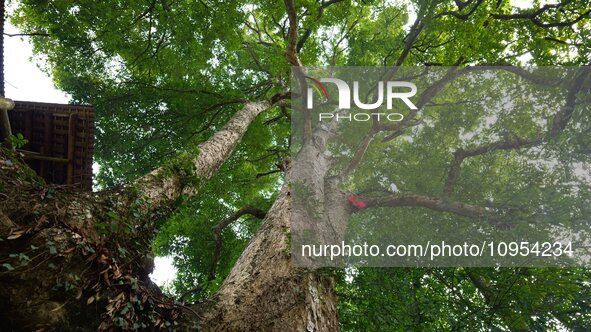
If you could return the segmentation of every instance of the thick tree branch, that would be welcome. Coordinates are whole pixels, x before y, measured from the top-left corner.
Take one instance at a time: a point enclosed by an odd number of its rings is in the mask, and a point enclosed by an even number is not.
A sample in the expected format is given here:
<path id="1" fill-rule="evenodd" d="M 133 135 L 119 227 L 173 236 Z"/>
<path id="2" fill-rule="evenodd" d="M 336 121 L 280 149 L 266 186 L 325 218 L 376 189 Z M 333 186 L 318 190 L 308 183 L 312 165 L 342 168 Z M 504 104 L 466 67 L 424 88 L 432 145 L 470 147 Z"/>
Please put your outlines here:
<path id="1" fill-rule="evenodd" d="M 233 151 L 238 144 L 251 123 L 259 114 L 273 106 L 272 101 L 262 101 L 258 102 L 248 102 L 228 121 L 224 127 L 209 139 L 198 146 L 198 151 L 196 155 L 187 154 L 176 159 L 167 166 L 162 166 L 143 176 L 124 187 L 125 191 L 138 194 L 139 201 L 148 210 L 144 212 L 156 211 L 168 206 L 183 195 L 191 196 L 196 194 L 198 183 L 213 176 Z"/>
<path id="2" fill-rule="evenodd" d="M 536 10 L 511 14 L 502 14 L 494 13 L 490 15 L 493 18 L 499 20 L 529 20 L 535 25 L 543 28 L 560 27 L 569 27 L 590 16 L 591 10 L 584 11 L 579 15 L 572 19 L 567 21 L 553 22 L 544 22 L 539 19 L 539 16 L 547 12 L 552 9 L 559 10 L 564 12 L 564 6 L 572 2 L 572 0 L 568 0 L 555 4 L 547 4 Z M 467 20 L 484 1 L 480 0 L 466 13 L 462 13 L 463 9 L 473 1 L 468 1 L 464 3 L 458 3 L 456 0 L 459 10 L 457 11 L 447 11 L 437 14 L 433 18 L 435 19 L 447 16 L 452 16 L 463 21 Z"/>
<path id="3" fill-rule="evenodd" d="M 496 64 L 491 64 L 483 65 L 481 67 L 500 66 L 500 69 L 510 72 L 523 78 L 535 84 L 539 84 L 549 86 L 555 86 L 559 85 L 564 81 L 558 80 L 554 77 L 549 78 L 538 75 L 534 73 L 530 70 L 524 68 L 513 66 L 507 63 L 498 63 Z"/>
<path id="4" fill-rule="evenodd" d="M 466 158 L 485 154 L 489 152 L 501 150 L 508 150 L 519 149 L 536 145 L 544 141 L 541 137 L 536 137 L 532 139 L 523 139 L 517 138 L 510 140 L 497 142 L 480 146 L 472 149 L 467 150 L 459 149 L 454 152 L 454 159 L 450 167 L 444 186 L 444 192 L 448 197 L 452 194 L 454 186 L 459 175 L 462 162 Z"/>
<path id="5" fill-rule="evenodd" d="M 566 98 L 566 103 L 556 115 L 554 118 L 552 126 L 549 132 L 549 138 L 554 138 L 558 136 L 566 127 L 574 111 L 576 102 L 576 95 L 580 92 L 583 85 L 588 76 L 591 71 L 591 67 L 587 66 L 582 68 L 573 81 L 568 91 Z"/>
<path id="6" fill-rule="evenodd" d="M 293 66 L 301 67 L 302 65 L 299 58 L 297 54 L 298 26 L 297 12 L 295 8 L 295 0 L 284 0 L 289 20 L 288 41 L 286 52 L 286 56 L 290 64 Z"/>
<path id="7" fill-rule="evenodd" d="M 301 90 L 301 108 L 304 117 L 303 136 L 303 144 L 309 143 L 312 137 L 312 123 L 310 111 L 306 107 L 307 88 L 306 75 L 305 70 L 299 58 L 297 51 L 298 29 L 298 24 L 297 11 L 295 7 L 295 0 L 284 0 L 289 21 L 288 38 L 288 43 L 285 54 L 288 61 L 293 67 L 292 68 L 297 79 Z"/>
<path id="8" fill-rule="evenodd" d="M 418 37 L 425 26 L 424 22 L 423 22 L 421 17 L 417 17 L 405 39 L 406 39 L 403 50 L 397 59 L 395 63 L 393 68 L 388 71 L 384 76 L 382 80 L 386 81 L 390 80 L 394 76 L 398 69 L 402 64 L 409 54 L 415 42 L 417 41 Z"/>
<path id="9" fill-rule="evenodd" d="M 217 266 L 218 261 L 221 254 L 222 244 L 222 231 L 228 226 L 232 223 L 236 221 L 243 216 L 248 215 L 254 216 L 259 219 L 263 219 L 267 212 L 248 205 L 243 207 L 237 211 L 232 215 L 222 221 L 212 228 L 215 244 L 214 250 L 211 261 L 208 276 L 208 280 L 212 280 L 215 279 Z"/>
<path id="10" fill-rule="evenodd" d="M 406 40 L 404 48 L 397 60 L 395 64 L 396 67 L 401 66 L 404 61 L 407 57 L 414 44 L 417 40 L 419 35 L 425 26 L 425 25 L 420 18 L 417 18 L 412 27 Z"/>
<path id="11" fill-rule="evenodd" d="M 591 10 L 587 10 L 572 20 L 559 22 L 543 22 L 539 20 L 538 16 L 544 12 L 548 9 L 553 8 L 559 8 L 563 4 L 556 4 L 554 5 L 546 5 L 537 11 L 532 13 L 506 14 L 491 14 L 491 17 L 495 19 L 502 20 L 529 19 L 535 25 L 543 28 L 560 27 L 570 27 L 577 23 L 585 18 L 589 18 L 589 14 L 591 13 Z"/>
<path id="12" fill-rule="evenodd" d="M 361 200 L 367 204 L 367 207 L 401 207 L 405 206 L 416 207 L 422 207 L 441 212 L 448 212 L 475 219 L 483 219 L 490 220 L 495 211 L 490 209 L 490 211 L 483 207 L 460 202 L 446 201 L 438 198 L 420 195 L 412 195 L 404 196 L 392 195 L 394 196 L 389 196 L 370 198 L 362 198 Z"/>

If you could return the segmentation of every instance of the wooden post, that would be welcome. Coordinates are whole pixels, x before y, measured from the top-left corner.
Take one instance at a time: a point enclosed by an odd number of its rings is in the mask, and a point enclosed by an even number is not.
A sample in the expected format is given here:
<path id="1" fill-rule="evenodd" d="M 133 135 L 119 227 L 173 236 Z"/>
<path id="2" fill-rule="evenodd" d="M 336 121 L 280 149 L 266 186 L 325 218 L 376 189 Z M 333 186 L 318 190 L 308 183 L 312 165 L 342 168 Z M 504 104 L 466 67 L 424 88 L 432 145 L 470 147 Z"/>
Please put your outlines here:
<path id="1" fill-rule="evenodd" d="M 67 184 L 69 185 L 73 184 L 73 175 L 75 163 L 75 147 L 77 124 L 77 120 L 78 118 L 76 113 L 72 113 L 69 118 L 68 133 L 68 138 L 67 157 L 68 161 L 67 170 Z"/>
<path id="2" fill-rule="evenodd" d="M 23 150 L 16 150 L 19 152 L 23 154 L 23 158 L 26 160 L 33 160 L 46 161 L 58 163 L 68 164 L 69 160 L 65 158 L 57 157 L 53 157 L 47 156 L 34 152 Z"/>
<path id="3" fill-rule="evenodd" d="M 12 110 L 14 107 L 14 102 L 10 99 L 5 98 L 0 96 L 0 123 L 3 135 L 3 140 L 5 144 L 9 148 L 11 148 L 11 144 L 10 137 L 12 134 L 11 128 L 8 115 L 8 110 Z"/>
<path id="4" fill-rule="evenodd" d="M 43 122 L 44 126 L 43 131 L 43 139 L 41 144 L 40 149 L 41 154 L 46 155 L 52 155 L 52 152 L 50 144 L 51 140 L 51 132 L 53 124 L 53 114 L 48 112 L 43 112 Z M 40 168 L 39 175 L 45 179 L 47 174 L 46 168 L 51 169 L 50 165 L 48 165 L 48 162 L 40 161 Z"/>

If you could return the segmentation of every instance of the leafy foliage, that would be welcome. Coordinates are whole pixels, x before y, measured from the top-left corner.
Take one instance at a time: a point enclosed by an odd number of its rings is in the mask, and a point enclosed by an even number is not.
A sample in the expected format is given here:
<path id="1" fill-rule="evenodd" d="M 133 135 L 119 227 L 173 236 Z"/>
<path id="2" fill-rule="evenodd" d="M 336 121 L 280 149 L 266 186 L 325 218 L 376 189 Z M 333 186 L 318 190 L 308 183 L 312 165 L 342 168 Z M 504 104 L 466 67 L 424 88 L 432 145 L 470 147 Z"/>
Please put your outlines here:
<path id="1" fill-rule="evenodd" d="M 97 115 L 97 139 L 95 159 L 101 165 L 97 181 L 101 187 L 111 187 L 141 175 L 182 151 L 193 151 L 195 146 L 216 132 L 233 115 L 244 100 L 267 99 L 286 88 L 290 70 L 284 56 L 289 26 L 282 1 L 158 1 L 22 0 L 11 20 L 26 32 L 40 34 L 32 39 L 38 62 L 53 76 L 58 87 L 72 95 L 74 102 L 94 104 Z M 300 24 L 299 57 L 306 66 L 328 65 L 385 66 L 506 64 L 549 65 L 588 65 L 591 61 L 591 32 L 587 0 L 561 2 L 559 6 L 543 6 L 538 0 L 526 9 L 514 8 L 511 1 L 453 1 L 303 0 L 297 2 Z M 517 312 L 531 330 L 568 328 L 574 330 L 589 330 L 589 273 L 579 269 L 364 269 L 343 272 L 339 285 L 341 319 L 344 330 L 506 330 L 509 312 Z M 217 288 L 260 223 L 255 219 L 242 219 L 223 231 L 223 249 L 215 280 L 206 280 L 213 248 L 211 227 L 247 203 L 267 210 L 282 180 L 276 171 L 290 146 L 289 109 L 276 107 L 256 120 L 232 157 L 194 200 L 189 201 L 161 228 L 155 244 L 157 254 L 174 256 L 179 273 L 174 289 L 179 295 L 197 287 L 187 298 L 199 301 Z M 552 185 L 554 177 L 572 177 L 569 157 L 589 158 L 589 113 L 574 114 L 581 126 L 567 128 L 569 141 L 556 141 L 555 156 L 563 162 L 546 178 L 540 170 L 529 168 L 517 177 L 506 166 L 520 167 L 522 160 L 537 156 L 507 152 L 482 156 L 467 162 L 458 186 L 458 199 L 476 201 L 501 192 L 504 197 L 534 197 L 558 208 L 567 206 L 537 185 Z M 390 144 L 398 151 L 395 160 L 382 159 L 398 165 L 396 174 L 389 174 L 409 192 L 440 195 L 439 180 L 444 177 L 445 161 L 450 162 L 448 150 L 461 145 L 461 135 L 478 127 L 483 115 L 457 108 L 464 119 L 440 113 L 435 106 L 421 119 L 428 122 L 414 141 L 396 140 Z M 523 125 L 523 114 L 517 114 L 497 123 L 481 136 L 510 132 L 525 135 L 537 130 L 535 120 Z M 475 280 L 484 280 L 490 292 L 477 288 Z M 577 213 L 589 216 L 581 199 Z M 427 151 L 419 156 L 411 152 L 418 146 Z M 485 292 L 493 294 L 494 302 L 482 299 Z M 359 174 L 375 167 L 361 164 Z M 482 190 L 470 191 L 476 182 Z M 514 184 L 530 184 L 524 189 Z M 370 156 L 380 151 L 369 149 Z"/>

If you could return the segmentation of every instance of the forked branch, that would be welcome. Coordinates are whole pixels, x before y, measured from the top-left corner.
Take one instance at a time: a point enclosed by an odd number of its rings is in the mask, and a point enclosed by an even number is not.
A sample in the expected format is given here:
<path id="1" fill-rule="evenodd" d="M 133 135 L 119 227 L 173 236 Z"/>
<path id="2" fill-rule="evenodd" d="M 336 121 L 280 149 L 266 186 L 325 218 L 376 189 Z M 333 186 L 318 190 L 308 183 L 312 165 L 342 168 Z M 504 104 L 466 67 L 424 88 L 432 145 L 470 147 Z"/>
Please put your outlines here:
<path id="1" fill-rule="evenodd" d="M 212 280 L 215 279 L 217 266 L 221 254 L 222 244 L 222 231 L 228 226 L 242 217 L 242 216 L 249 215 L 253 216 L 259 219 L 263 219 L 267 212 L 248 205 L 243 207 L 237 211 L 229 217 L 223 220 L 212 228 L 215 244 L 214 250 L 211 261 L 208 276 L 208 280 Z"/>
<path id="2" fill-rule="evenodd" d="M 460 173 L 462 163 L 466 158 L 483 155 L 494 151 L 505 150 L 515 150 L 535 146 L 555 138 L 565 129 L 572 115 L 575 108 L 577 94 L 580 92 L 584 82 L 591 71 L 590 67 L 584 67 L 577 74 L 569 87 L 564 106 L 555 115 L 551 127 L 545 135 L 541 133 L 532 138 L 515 138 L 482 145 L 467 150 L 461 149 L 456 150 L 444 185 L 444 192 L 447 197 L 451 195 Z"/>

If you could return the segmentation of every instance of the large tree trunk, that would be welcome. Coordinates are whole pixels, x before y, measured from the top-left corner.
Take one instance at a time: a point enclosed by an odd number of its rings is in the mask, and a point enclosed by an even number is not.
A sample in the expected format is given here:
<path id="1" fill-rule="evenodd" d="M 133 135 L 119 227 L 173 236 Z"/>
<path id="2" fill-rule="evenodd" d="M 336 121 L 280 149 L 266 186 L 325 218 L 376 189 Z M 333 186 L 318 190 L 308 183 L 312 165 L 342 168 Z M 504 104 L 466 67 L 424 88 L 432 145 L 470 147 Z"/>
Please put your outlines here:
<path id="1" fill-rule="evenodd" d="M 338 331 L 334 282 L 331 276 L 293 265 L 290 256 L 291 199 L 287 184 L 283 188 L 260 229 L 240 258 L 217 294 L 211 300 L 196 306 L 181 306 L 163 296 L 147 277 L 152 268 L 151 247 L 156 221 L 167 217 L 173 211 L 168 207 L 182 196 L 195 194 L 202 182 L 212 176 L 230 155 L 255 117 L 270 106 L 271 102 L 247 103 L 214 137 L 199 146 L 198 153 L 181 157 L 169 166 L 161 167 L 125 187 L 99 193 L 83 193 L 44 184 L 10 152 L 4 150 L 1 155 L 0 236 L 0 257 L 3 267 L 0 277 L 0 311 L 3 324 L 9 330 L 30 330 L 38 328 L 55 328 L 65 330 L 107 330 L 119 326 L 144 329 L 156 327 L 166 329 L 176 321 L 181 329 L 192 329 L 198 326 L 206 330 L 227 331 L 291 330 L 298 331 Z M 307 165 L 311 182 L 321 182 L 329 167 L 327 162 L 317 158 L 318 164 Z M 312 146 L 300 155 L 302 160 L 309 160 L 309 154 L 317 154 L 322 145 Z M 322 200 L 329 196 L 321 189 L 316 196 Z M 297 172 L 308 172 L 298 167 Z"/>
<path id="2" fill-rule="evenodd" d="M 295 245 L 301 241 L 298 236 L 309 230 L 316 235 L 313 239 L 303 239 L 325 243 L 336 243 L 344 238 L 347 221 L 352 211 L 343 194 L 338 188 L 340 177 L 326 177 L 332 165 L 331 157 L 324 153 L 327 142 L 336 132 L 336 121 L 326 128 L 314 132 L 291 162 L 285 176 L 285 183 L 277 199 L 267 214 L 262 226 L 247 247 L 214 298 L 200 307 L 205 317 L 202 325 L 206 331 L 339 331 L 333 278 L 331 273 L 320 273 L 314 270 L 315 262 L 301 259 Z M 294 187 L 301 182 L 307 187 L 309 195 L 318 211 L 312 211 L 301 204 L 303 200 L 294 198 Z"/>
<path id="3" fill-rule="evenodd" d="M 183 196 L 195 194 L 203 181 L 211 177 L 230 155 L 256 116 L 271 106 L 271 101 L 246 104 L 220 131 L 200 146 L 195 156 L 183 156 L 169 166 L 161 167 L 127 186 L 99 193 L 85 193 L 72 191 L 67 188 L 46 185 L 10 151 L 3 150 L 0 156 L 0 260 L 3 265 L 0 274 L 0 310 L 2 322 L 8 329 L 27 330 L 44 327 L 93 330 L 102 322 L 105 329 L 122 322 L 121 317 L 146 324 L 146 317 L 157 315 L 152 321 L 162 325 L 189 312 L 170 301 L 166 302 L 148 278 L 152 265 L 151 241 L 154 234 L 156 221 L 168 217 L 173 210 L 169 206 Z M 147 314 L 142 312 L 147 307 L 151 308 Z M 129 303 L 134 305 L 130 308 L 124 308 Z"/>
<path id="4" fill-rule="evenodd" d="M 257 234 L 240 257 L 233 269 L 214 298 L 204 304 L 202 308 L 205 318 L 202 325 L 206 331 L 338 331 L 338 324 L 336 309 L 336 296 L 334 292 L 334 282 L 331 276 L 296 267 L 291 263 L 290 233 L 291 203 L 290 194 L 286 186 L 284 186 Z"/>

